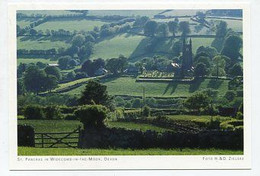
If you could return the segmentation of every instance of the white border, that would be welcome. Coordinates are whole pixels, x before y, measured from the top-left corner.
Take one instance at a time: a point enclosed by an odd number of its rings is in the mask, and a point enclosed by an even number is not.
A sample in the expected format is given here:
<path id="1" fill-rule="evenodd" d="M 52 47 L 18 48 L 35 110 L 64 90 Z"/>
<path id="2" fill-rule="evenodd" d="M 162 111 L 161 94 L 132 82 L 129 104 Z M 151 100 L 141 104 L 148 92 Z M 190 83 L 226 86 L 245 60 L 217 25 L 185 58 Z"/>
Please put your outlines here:
<path id="1" fill-rule="evenodd" d="M 78 170 L 119 169 L 251 169 L 251 132 L 250 128 L 251 122 L 251 109 L 250 72 L 250 24 L 249 7 L 248 3 L 188 3 L 190 4 L 168 2 L 166 3 L 152 3 L 148 4 L 142 3 L 129 3 L 102 3 L 98 2 L 96 3 L 80 3 L 74 4 L 70 3 L 48 4 L 44 3 L 38 4 L 29 3 L 25 4 L 10 4 L 8 12 L 9 14 L 8 20 L 9 32 L 8 38 L 9 64 L 9 109 L 9 160 L 9 168 L 12 170 Z M 245 135 L 244 140 L 244 150 L 243 161 L 238 160 L 227 161 L 229 160 L 221 161 L 217 160 L 211 161 L 203 161 L 203 157 L 210 157 L 209 155 L 203 156 L 137 156 L 114 156 L 117 160 L 117 162 L 96 162 L 92 161 L 80 162 L 22 162 L 17 160 L 17 120 L 16 116 L 17 112 L 16 108 L 17 104 L 16 89 L 16 17 L 16 10 L 46 10 L 79 9 L 102 10 L 137 9 L 143 10 L 156 9 L 211 9 L 215 8 L 236 9 L 240 8 L 243 9 L 243 30 L 244 78 L 244 104 L 245 112 L 244 131 Z M 85 156 L 74 156 L 62 157 L 56 156 L 54 158 L 81 158 Z M 22 159 L 31 158 L 42 158 L 43 160 L 51 157 L 27 157 L 23 156 Z M 223 157 L 229 158 L 229 156 L 220 156 Z M 90 155 L 85 158 L 91 157 Z M 100 158 L 104 158 L 102 155 Z"/>

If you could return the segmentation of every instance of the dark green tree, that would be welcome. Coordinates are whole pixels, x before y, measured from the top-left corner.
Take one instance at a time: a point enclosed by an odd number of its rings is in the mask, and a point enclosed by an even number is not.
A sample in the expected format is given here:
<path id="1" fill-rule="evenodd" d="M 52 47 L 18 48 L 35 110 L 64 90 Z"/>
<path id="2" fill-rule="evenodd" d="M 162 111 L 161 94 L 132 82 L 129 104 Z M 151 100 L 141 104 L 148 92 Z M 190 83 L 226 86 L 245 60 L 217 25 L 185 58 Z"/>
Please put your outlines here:
<path id="1" fill-rule="evenodd" d="M 81 47 L 85 41 L 85 36 L 81 34 L 79 34 L 75 35 L 72 39 L 72 45 L 74 46 Z"/>
<path id="2" fill-rule="evenodd" d="M 178 22 L 174 21 L 172 21 L 168 22 L 169 33 L 170 31 L 174 37 L 176 33 L 177 33 L 178 29 Z"/>
<path id="3" fill-rule="evenodd" d="M 208 107 L 210 103 L 210 100 L 208 96 L 204 93 L 199 92 L 193 95 L 188 98 L 187 99 L 184 103 L 185 107 L 187 107 L 187 108 L 196 112 L 199 113 L 204 109 Z"/>
<path id="4" fill-rule="evenodd" d="M 165 23 L 163 23 L 159 25 L 157 29 L 157 33 L 159 37 L 167 37 L 169 32 L 169 29 L 167 24 Z"/>
<path id="5" fill-rule="evenodd" d="M 198 63 L 195 68 L 194 71 L 194 75 L 197 77 L 202 77 L 207 75 L 208 74 L 208 70 L 205 64 L 203 63 Z"/>
<path id="6" fill-rule="evenodd" d="M 243 76 L 243 69 L 241 65 L 239 64 L 241 63 L 237 63 L 233 65 L 233 68 L 232 66 L 229 72 L 230 75 L 234 77 L 239 76 Z"/>
<path id="7" fill-rule="evenodd" d="M 87 84 L 79 100 L 79 104 L 83 105 L 86 104 L 100 104 L 109 107 L 109 105 L 111 102 L 111 98 L 108 94 L 107 90 L 107 86 L 100 83 L 98 81 L 90 80 Z"/>
<path id="8" fill-rule="evenodd" d="M 150 36 L 154 36 L 157 29 L 158 24 L 157 23 L 156 21 L 149 21 L 145 24 L 144 29 L 144 34 Z"/>
<path id="9" fill-rule="evenodd" d="M 63 56 L 58 59 L 58 64 L 60 69 L 67 69 L 68 68 L 68 64 L 69 62 L 72 58 L 69 56 Z"/>
<path id="10" fill-rule="evenodd" d="M 230 36 L 225 40 L 223 49 L 222 50 L 221 54 L 226 56 L 232 59 L 238 59 L 240 55 L 241 57 L 240 50 L 242 47 L 242 41 L 241 37 L 235 35 L 231 35 L 233 36 Z"/>
<path id="11" fill-rule="evenodd" d="M 47 75 L 52 75 L 56 77 L 58 79 L 56 80 L 61 80 L 62 76 L 60 72 L 59 68 L 52 66 L 47 66 L 44 70 Z"/>
<path id="12" fill-rule="evenodd" d="M 45 83 L 46 73 L 42 70 L 35 66 L 31 66 L 26 69 L 23 80 L 24 81 L 24 85 L 27 91 L 33 92 L 37 94 L 42 91 L 44 91 L 46 90 Z"/>
<path id="13" fill-rule="evenodd" d="M 179 24 L 179 31 L 182 32 L 182 36 L 185 37 L 191 32 L 190 30 L 190 26 L 188 21 L 181 21 Z"/>

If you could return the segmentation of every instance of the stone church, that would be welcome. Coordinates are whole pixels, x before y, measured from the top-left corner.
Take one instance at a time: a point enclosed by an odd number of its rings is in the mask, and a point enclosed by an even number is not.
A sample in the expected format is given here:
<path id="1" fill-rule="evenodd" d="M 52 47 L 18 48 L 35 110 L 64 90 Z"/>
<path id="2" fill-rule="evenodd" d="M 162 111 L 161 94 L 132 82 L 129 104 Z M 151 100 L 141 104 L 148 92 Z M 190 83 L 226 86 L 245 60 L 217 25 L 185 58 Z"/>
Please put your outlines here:
<path id="1" fill-rule="evenodd" d="M 193 65 L 192 52 L 192 42 L 190 38 L 189 43 L 187 42 L 186 41 L 184 37 L 183 41 L 182 52 L 182 56 L 181 71 L 181 75 L 184 76 L 193 69 Z"/>

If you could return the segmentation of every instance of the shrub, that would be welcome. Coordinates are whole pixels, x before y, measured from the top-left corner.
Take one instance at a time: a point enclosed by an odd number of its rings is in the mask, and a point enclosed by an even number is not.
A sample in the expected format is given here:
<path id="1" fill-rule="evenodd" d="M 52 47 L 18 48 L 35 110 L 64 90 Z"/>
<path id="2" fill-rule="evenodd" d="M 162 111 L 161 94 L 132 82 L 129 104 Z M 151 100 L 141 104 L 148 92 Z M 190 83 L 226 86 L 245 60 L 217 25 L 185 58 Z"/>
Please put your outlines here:
<path id="1" fill-rule="evenodd" d="M 243 113 L 241 112 L 237 112 L 236 117 L 238 119 L 243 119 Z"/>
<path id="2" fill-rule="evenodd" d="M 149 106 L 145 105 L 143 108 L 143 109 L 142 113 L 144 117 L 149 117 L 150 115 L 150 111 L 151 111 Z"/>
<path id="3" fill-rule="evenodd" d="M 129 111 L 124 111 L 124 116 L 125 120 L 131 121 L 132 120 L 136 119 L 141 116 L 141 111 L 139 110 L 127 110 Z"/>
<path id="4" fill-rule="evenodd" d="M 65 120 L 78 120 L 76 115 L 73 113 L 68 113 L 70 114 L 65 114 L 64 117 Z"/>
<path id="5" fill-rule="evenodd" d="M 107 112 L 108 110 L 105 106 L 99 105 L 85 105 L 80 107 L 75 111 L 75 115 L 78 119 L 79 117 L 80 122 L 82 122 L 84 126 L 84 129 L 86 129 L 89 127 L 99 128 L 104 127 L 104 120 L 105 120 L 107 116 Z"/>
<path id="6" fill-rule="evenodd" d="M 140 108 L 142 105 L 142 100 L 138 98 L 136 98 L 132 100 L 132 108 Z"/>
<path id="7" fill-rule="evenodd" d="M 26 119 L 43 119 L 44 117 L 43 108 L 41 106 L 35 105 L 29 105 L 25 108 L 24 113 L 24 115 Z"/>
<path id="8" fill-rule="evenodd" d="M 35 135 L 34 128 L 32 126 L 26 125 L 18 125 L 18 146 L 22 146 L 33 147 L 35 146 Z"/>
<path id="9" fill-rule="evenodd" d="M 61 116 L 61 112 L 59 108 L 60 107 L 54 106 L 48 106 L 44 108 L 44 112 L 46 120 L 47 119 L 61 119 L 62 115 Z"/>
<path id="10" fill-rule="evenodd" d="M 220 121 L 217 117 L 217 119 L 214 119 L 211 117 L 210 121 L 207 127 L 209 129 L 219 129 L 220 127 Z"/>

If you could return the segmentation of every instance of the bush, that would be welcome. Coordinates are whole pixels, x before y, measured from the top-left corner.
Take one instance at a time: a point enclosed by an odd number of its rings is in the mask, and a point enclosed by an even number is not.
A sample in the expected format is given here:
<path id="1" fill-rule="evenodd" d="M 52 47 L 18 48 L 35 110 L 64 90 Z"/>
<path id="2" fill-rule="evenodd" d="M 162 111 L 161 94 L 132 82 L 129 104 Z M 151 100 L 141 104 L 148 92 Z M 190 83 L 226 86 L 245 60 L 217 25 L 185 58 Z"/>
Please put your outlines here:
<path id="1" fill-rule="evenodd" d="M 139 110 L 128 110 L 123 112 L 125 113 L 122 115 L 124 115 L 124 119 L 128 121 L 131 121 L 136 119 L 140 117 L 141 115 L 141 111 Z"/>
<path id="2" fill-rule="evenodd" d="M 60 110 L 59 107 L 55 106 L 48 106 L 44 108 L 44 112 L 46 120 L 47 119 L 61 119 L 62 115 Z"/>
<path id="3" fill-rule="evenodd" d="M 241 112 L 237 112 L 236 117 L 238 119 L 243 119 L 243 113 Z"/>
<path id="4" fill-rule="evenodd" d="M 29 105 L 25 108 L 24 113 L 24 115 L 26 119 L 43 119 L 44 117 L 43 108 L 41 106 L 35 105 Z"/>
<path id="5" fill-rule="evenodd" d="M 35 135 L 34 128 L 32 126 L 26 125 L 18 125 L 18 146 L 34 147 L 35 145 Z"/>
<path id="6" fill-rule="evenodd" d="M 149 106 L 145 105 L 143 108 L 143 112 L 142 113 L 144 117 L 149 117 L 150 115 L 150 111 L 151 111 Z"/>
<path id="7" fill-rule="evenodd" d="M 70 114 L 65 114 L 64 117 L 65 120 L 78 120 L 78 119 L 74 113 L 68 113 Z"/>
<path id="8" fill-rule="evenodd" d="M 85 105 L 80 107 L 75 111 L 75 115 L 78 119 L 79 117 L 80 122 L 82 122 L 84 126 L 84 129 L 86 129 L 89 127 L 99 128 L 104 127 L 104 120 L 106 119 L 108 110 L 105 106 L 99 105 Z"/>
<path id="9" fill-rule="evenodd" d="M 207 127 L 209 129 L 219 129 L 220 127 L 220 120 L 219 119 L 215 119 L 215 120 L 211 117 L 210 121 Z"/>

